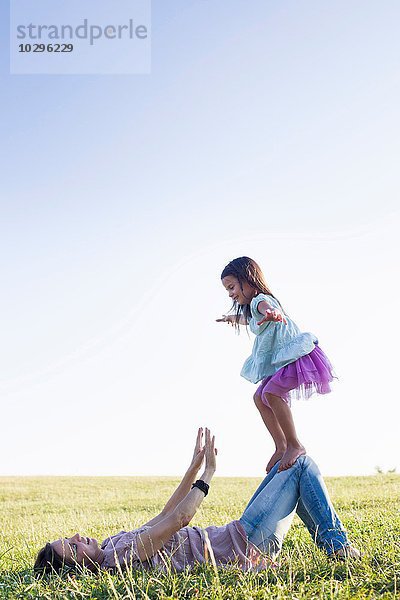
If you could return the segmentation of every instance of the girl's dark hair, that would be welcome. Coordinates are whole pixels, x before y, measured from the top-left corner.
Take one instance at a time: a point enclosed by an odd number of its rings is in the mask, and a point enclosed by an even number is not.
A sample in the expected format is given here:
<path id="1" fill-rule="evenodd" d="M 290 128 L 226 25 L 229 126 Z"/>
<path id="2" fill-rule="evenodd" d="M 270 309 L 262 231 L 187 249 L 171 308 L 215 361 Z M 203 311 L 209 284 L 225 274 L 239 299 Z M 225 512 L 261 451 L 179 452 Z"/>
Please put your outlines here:
<path id="1" fill-rule="evenodd" d="M 221 279 L 222 279 L 228 276 L 232 276 L 238 279 L 242 289 L 245 282 L 255 289 L 257 293 L 261 293 L 269 295 L 275 298 L 278 302 L 280 304 L 279 300 L 275 297 L 267 284 L 261 269 L 257 263 L 252 259 L 248 257 L 240 257 L 233 260 L 226 265 L 221 274 Z M 240 318 L 242 314 L 248 323 L 251 317 L 250 303 L 242 306 L 235 301 L 233 303 L 232 309 L 236 309 L 236 320 L 235 325 L 238 331 Z"/>
<path id="2" fill-rule="evenodd" d="M 53 573 L 54 574 L 60 574 L 65 569 L 69 570 L 73 568 L 66 564 L 65 560 L 62 559 L 54 550 L 51 544 L 48 543 L 39 551 L 34 564 L 34 573 L 36 577 Z"/>

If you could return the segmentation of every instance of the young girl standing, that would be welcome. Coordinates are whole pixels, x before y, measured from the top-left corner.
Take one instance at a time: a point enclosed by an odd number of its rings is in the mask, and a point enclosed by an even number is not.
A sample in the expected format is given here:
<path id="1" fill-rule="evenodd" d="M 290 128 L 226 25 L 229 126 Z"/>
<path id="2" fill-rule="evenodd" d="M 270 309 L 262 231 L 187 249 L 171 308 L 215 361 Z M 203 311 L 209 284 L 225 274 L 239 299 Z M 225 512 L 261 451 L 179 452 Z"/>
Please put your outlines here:
<path id="1" fill-rule="evenodd" d="M 280 303 L 266 284 L 262 271 L 255 261 L 247 257 L 241 257 L 233 260 L 225 267 L 221 275 L 222 283 L 233 301 L 232 311 L 235 308 L 237 313 L 223 316 L 218 322 L 227 322 L 236 326 L 247 325 L 256 336 L 251 356 L 244 363 L 241 374 L 246 379 L 254 383 L 261 382 L 254 396 L 254 400 L 263 420 L 275 443 L 275 451 L 268 463 L 266 471 L 270 471 L 276 462 L 280 460 L 279 471 L 286 470 L 294 464 L 298 457 L 306 453 L 305 448 L 298 439 L 290 407 L 292 399 L 307 399 L 315 392 L 322 394 L 330 392 L 330 383 L 334 378 L 332 366 L 324 352 L 319 348 L 317 339 L 312 333 L 302 333 L 297 326 L 284 311 Z"/>

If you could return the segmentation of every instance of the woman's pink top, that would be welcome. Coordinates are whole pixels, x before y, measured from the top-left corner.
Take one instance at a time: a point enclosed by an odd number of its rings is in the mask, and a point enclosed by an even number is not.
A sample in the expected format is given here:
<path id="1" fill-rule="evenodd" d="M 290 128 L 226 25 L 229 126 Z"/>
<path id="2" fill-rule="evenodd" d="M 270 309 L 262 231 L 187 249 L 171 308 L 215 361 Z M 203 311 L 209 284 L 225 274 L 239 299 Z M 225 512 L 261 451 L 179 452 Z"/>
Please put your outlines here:
<path id="1" fill-rule="evenodd" d="M 144 562 L 140 561 L 137 548 L 140 543 L 140 534 L 150 527 L 145 526 L 129 532 L 123 531 L 103 541 L 101 547 L 104 554 L 104 559 L 101 566 L 102 569 L 114 569 L 118 563 L 124 568 L 140 568 L 149 569 L 157 567 L 163 570 L 171 568 L 179 572 L 197 563 L 212 562 L 211 553 L 213 553 L 217 566 L 226 565 L 234 565 L 245 571 L 265 569 L 271 562 L 249 541 L 241 524 L 237 520 L 220 527 L 213 526 L 203 529 L 199 527 L 185 527 L 179 530 L 168 542 L 164 547 L 148 560 Z"/>

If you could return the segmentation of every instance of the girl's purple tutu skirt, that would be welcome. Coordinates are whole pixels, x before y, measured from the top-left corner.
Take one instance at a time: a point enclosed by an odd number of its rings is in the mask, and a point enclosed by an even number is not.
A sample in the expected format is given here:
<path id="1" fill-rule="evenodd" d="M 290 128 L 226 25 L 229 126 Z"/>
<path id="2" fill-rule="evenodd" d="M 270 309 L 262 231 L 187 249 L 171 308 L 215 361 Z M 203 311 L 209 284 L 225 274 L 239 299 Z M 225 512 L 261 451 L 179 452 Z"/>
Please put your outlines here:
<path id="1" fill-rule="evenodd" d="M 292 400 L 307 399 L 314 393 L 325 394 L 331 391 L 330 384 L 335 377 L 331 363 L 323 351 L 317 345 L 311 353 L 302 357 L 282 368 L 272 375 L 264 379 L 257 389 L 256 394 L 261 396 L 263 403 L 269 406 L 265 393 L 269 393 L 282 398 L 290 405 Z"/>

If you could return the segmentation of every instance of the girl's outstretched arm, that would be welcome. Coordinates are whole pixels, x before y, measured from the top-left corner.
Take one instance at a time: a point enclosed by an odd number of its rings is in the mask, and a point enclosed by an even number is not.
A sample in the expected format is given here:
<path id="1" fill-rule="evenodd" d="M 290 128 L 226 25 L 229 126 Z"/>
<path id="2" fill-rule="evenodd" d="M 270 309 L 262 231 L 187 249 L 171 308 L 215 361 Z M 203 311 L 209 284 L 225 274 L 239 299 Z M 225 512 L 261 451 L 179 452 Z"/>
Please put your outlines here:
<path id="1" fill-rule="evenodd" d="M 284 324 L 288 324 L 282 312 L 274 307 L 269 305 L 266 301 L 262 300 L 258 304 L 257 308 L 258 312 L 264 315 L 263 319 L 257 322 L 257 325 L 260 325 L 266 322 L 272 321 L 277 322 L 283 322 Z"/>
<path id="2" fill-rule="evenodd" d="M 197 475 L 203 461 L 205 451 L 205 447 L 202 447 L 203 433 L 203 428 L 199 428 L 197 434 L 192 460 L 182 480 L 166 504 L 161 513 L 146 523 L 146 525 L 153 525 L 162 520 L 173 511 L 182 499 L 187 495 L 191 488 L 192 483 L 196 480 Z"/>
<path id="3" fill-rule="evenodd" d="M 223 315 L 222 318 L 216 319 L 216 322 L 225 322 L 230 324 L 233 325 L 236 323 L 236 315 Z M 247 321 L 243 315 L 240 315 L 238 323 L 241 325 L 248 325 Z"/>
<path id="4" fill-rule="evenodd" d="M 139 557 L 142 562 L 146 561 L 162 548 L 179 529 L 189 524 L 194 515 L 202 502 L 205 496 L 204 492 L 197 487 L 193 487 L 172 511 L 163 519 L 153 525 L 148 529 L 139 534 L 137 547 Z M 210 431 L 206 428 L 205 433 L 205 443 L 204 454 L 206 461 L 205 468 L 200 478 L 206 485 L 210 483 L 216 468 L 216 454 L 214 437 L 211 437 Z"/>

